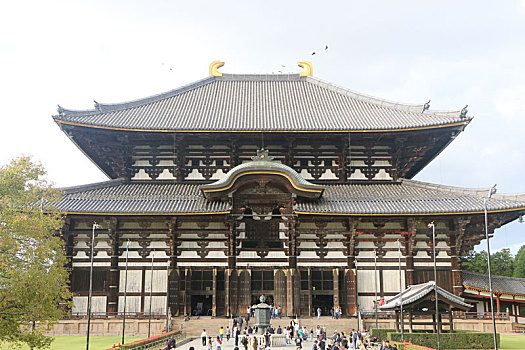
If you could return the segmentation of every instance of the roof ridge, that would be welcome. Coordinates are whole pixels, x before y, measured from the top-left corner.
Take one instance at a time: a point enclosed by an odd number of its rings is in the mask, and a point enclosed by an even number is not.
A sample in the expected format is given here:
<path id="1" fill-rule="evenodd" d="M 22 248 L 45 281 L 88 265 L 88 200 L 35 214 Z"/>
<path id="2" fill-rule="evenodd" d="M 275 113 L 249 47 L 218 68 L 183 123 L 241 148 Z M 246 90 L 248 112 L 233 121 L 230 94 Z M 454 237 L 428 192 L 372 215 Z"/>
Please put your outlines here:
<path id="1" fill-rule="evenodd" d="M 381 98 L 363 93 L 331 83 L 313 76 L 308 76 L 305 80 L 309 82 L 331 90 L 338 93 L 342 93 L 348 96 L 364 102 L 368 102 L 380 106 L 395 108 L 401 110 L 424 114 L 431 114 L 445 116 L 454 116 L 459 117 L 463 111 L 459 110 L 450 111 L 432 110 L 428 109 L 428 103 L 418 104 L 403 103 Z M 464 118 L 471 121 L 472 117 L 468 118 Z"/>
<path id="2" fill-rule="evenodd" d="M 117 178 L 119 179 L 114 179 L 106 181 L 74 186 L 58 188 L 58 190 L 66 192 L 66 194 L 70 194 L 98 189 L 116 186 L 126 183 L 126 180 L 122 178 Z"/>
<path id="3" fill-rule="evenodd" d="M 209 84 L 218 78 L 214 76 L 210 76 L 196 81 L 171 90 L 146 97 L 120 103 L 107 104 L 94 101 L 95 105 L 95 109 L 83 110 L 75 110 L 63 108 L 59 105 L 57 109 L 59 116 L 65 115 L 74 116 L 81 116 L 94 114 L 111 112 L 119 110 L 120 111 L 145 105 L 178 95 L 199 87 Z"/>
<path id="4" fill-rule="evenodd" d="M 415 186 L 423 188 L 434 189 L 451 192 L 463 194 L 474 194 L 479 195 L 482 193 L 487 193 L 490 189 L 490 187 L 484 188 L 467 188 L 455 186 L 446 185 L 442 185 L 425 182 L 411 179 L 401 178 L 400 181 L 408 185 Z"/>
<path id="5" fill-rule="evenodd" d="M 305 78 L 301 77 L 299 73 L 294 73 L 272 74 L 243 74 L 227 73 L 223 73 L 223 75 L 215 78 L 218 80 L 223 81 L 298 81 L 305 80 Z"/>

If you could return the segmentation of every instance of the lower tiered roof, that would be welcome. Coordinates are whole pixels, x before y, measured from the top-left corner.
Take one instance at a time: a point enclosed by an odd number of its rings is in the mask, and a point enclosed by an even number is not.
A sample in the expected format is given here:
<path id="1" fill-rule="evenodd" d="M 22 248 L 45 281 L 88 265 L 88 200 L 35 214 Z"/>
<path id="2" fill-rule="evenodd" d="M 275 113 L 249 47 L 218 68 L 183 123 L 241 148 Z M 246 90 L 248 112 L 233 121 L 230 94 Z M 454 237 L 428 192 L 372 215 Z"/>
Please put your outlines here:
<path id="1" fill-rule="evenodd" d="M 303 199 L 293 206 L 297 214 L 342 215 L 454 215 L 482 213 L 484 209 L 482 197 L 488 193 L 489 189 L 468 189 L 444 186 L 404 179 L 397 183 L 325 185 L 325 191 L 320 199 Z M 120 179 L 64 189 L 65 194 L 55 208 L 66 213 L 79 214 L 141 215 L 183 214 L 228 214 L 232 208 L 229 203 L 222 201 L 209 201 L 203 196 L 198 184 L 178 184 L 170 182 L 128 182 Z M 525 195 L 509 195 L 497 194 L 486 200 L 488 212 L 525 211 Z"/>

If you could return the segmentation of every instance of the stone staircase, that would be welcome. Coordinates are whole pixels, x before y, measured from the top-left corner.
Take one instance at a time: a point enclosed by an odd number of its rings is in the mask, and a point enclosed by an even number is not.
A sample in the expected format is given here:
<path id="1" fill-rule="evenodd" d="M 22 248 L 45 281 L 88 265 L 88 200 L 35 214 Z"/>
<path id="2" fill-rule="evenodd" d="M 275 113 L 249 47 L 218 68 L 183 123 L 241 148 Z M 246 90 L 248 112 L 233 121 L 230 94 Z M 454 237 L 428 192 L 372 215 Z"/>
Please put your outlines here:
<path id="1" fill-rule="evenodd" d="M 188 321 L 186 321 L 182 318 L 172 318 L 172 329 L 178 329 L 182 324 L 183 332 L 188 336 L 200 336 L 203 329 L 206 329 L 208 336 L 216 336 L 221 326 L 225 328 L 231 325 L 231 319 L 224 317 L 214 317 L 216 318 L 200 316 L 199 318 L 193 317 Z M 315 329 L 319 325 L 323 327 L 326 327 L 327 333 L 331 335 L 335 330 L 341 331 L 351 329 L 357 329 L 357 318 L 342 318 L 335 320 L 328 316 L 324 316 L 318 320 L 317 317 L 305 317 L 298 319 L 301 326 L 305 325 L 308 330 Z M 281 319 L 272 319 L 271 322 L 272 326 L 276 328 L 280 325 L 282 327 L 289 325 L 293 318 L 284 317 Z M 254 325 L 254 318 L 250 318 L 250 325 Z M 246 322 L 243 323 L 243 329 L 246 325 Z"/>

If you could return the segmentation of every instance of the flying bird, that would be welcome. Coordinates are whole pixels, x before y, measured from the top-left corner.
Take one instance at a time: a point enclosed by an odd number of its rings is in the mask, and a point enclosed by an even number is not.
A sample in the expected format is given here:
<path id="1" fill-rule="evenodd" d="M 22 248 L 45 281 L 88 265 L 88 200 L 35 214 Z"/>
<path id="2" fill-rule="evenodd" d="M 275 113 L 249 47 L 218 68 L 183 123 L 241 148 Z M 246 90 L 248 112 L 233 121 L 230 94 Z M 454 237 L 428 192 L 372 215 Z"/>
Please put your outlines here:
<path id="1" fill-rule="evenodd" d="M 311 56 L 312 54 L 312 56 L 316 54 L 316 52 L 312 52 Z"/>
<path id="2" fill-rule="evenodd" d="M 326 45 L 325 48 L 326 51 L 328 49 L 328 45 Z"/>

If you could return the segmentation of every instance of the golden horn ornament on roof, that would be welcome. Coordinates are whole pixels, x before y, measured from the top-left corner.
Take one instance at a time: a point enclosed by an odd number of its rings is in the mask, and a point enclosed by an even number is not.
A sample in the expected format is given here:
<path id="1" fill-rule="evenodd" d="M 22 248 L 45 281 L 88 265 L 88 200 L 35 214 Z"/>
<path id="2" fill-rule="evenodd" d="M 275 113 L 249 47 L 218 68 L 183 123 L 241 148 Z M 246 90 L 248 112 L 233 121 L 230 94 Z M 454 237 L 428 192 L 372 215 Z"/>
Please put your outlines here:
<path id="1" fill-rule="evenodd" d="M 313 74 L 313 67 L 311 63 L 307 61 L 301 61 L 297 63 L 299 67 L 301 67 L 305 69 L 304 71 L 300 73 L 300 76 L 312 76 Z"/>
<path id="2" fill-rule="evenodd" d="M 218 71 L 218 68 L 222 67 L 226 63 L 216 60 L 211 63 L 209 69 L 209 75 L 212 76 L 222 76 L 222 73 Z"/>

